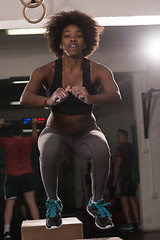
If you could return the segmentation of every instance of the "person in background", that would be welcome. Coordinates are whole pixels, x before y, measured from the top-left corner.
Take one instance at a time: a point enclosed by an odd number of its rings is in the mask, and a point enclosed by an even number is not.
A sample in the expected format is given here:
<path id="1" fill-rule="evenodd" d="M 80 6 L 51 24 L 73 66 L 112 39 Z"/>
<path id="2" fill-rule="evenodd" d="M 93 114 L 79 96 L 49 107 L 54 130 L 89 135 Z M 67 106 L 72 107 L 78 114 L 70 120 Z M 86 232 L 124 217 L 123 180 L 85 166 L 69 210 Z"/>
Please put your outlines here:
<path id="1" fill-rule="evenodd" d="M 37 142 L 37 121 L 34 119 L 32 119 L 32 136 L 26 137 L 22 137 L 23 130 L 21 122 L 17 121 L 13 122 L 11 127 L 11 131 L 14 137 L 0 137 L 0 146 L 4 147 L 5 152 L 6 156 L 6 167 L 5 172 L 6 172 L 4 188 L 5 188 L 5 194 L 6 204 L 4 214 L 4 240 L 8 240 L 11 239 L 10 228 L 13 212 L 14 207 L 16 199 L 19 193 L 23 193 L 29 208 L 31 215 L 33 219 L 39 219 L 39 212 L 36 203 L 35 197 L 35 193 L 34 180 L 31 165 L 31 161 L 30 157 L 31 151 L 32 146 Z M 2 127 L 5 120 L 1 119 L 0 122 Z"/>
<path id="2" fill-rule="evenodd" d="M 115 188 L 117 183 L 119 186 L 119 193 L 121 201 L 121 204 L 125 219 L 126 223 L 122 226 L 121 230 L 132 230 L 135 228 L 139 228 L 140 226 L 140 222 L 139 209 L 138 204 L 136 200 L 136 183 L 133 183 L 132 179 L 133 157 L 133 148 L 132 144 L 128 142 L 128 133 L 127 131 L 123 129 L 119 129 L 117 133 L 117 140 L 120 145 L 117 149 L 116 152 L 116 160 L 114 166 L 114 173 L 113 182 L 112 184 Z M 132 219 L 132 214 L 134 218 L 134 222 Z"/>
<path id="3" fill-rule="evenodd" d="M 1 214 L 3 214 L 4 198 L 4 187 L 5 171 L 5 153 L 3 147 L 0 147 L 0 217 L 1 219 Z M 0 116 L 0 129 L 1 127 L 4 123 L 4 118 L 3 120 Z"/>
<path id="4" fill-rule="evenodd" d="M 104 200 L 103 196 L 109 172 L 110 164 L 110 151 L 107 140 L 99 127 L 97 126 L 95 117 L 93 114 L 93 105 L 96 104 L 107 106 L 109 104 L 121 103 L 121 97 L 119 89 L 115 81 L 111 70 L 106 67 L 86 58 L 90 55 L 99 47 L 99 37 L 103 29 L 93 18 L 86 14 L 76 10 L 67 12 L 63 11 L 58 13 L 51 17 L 46 26 L 46 36 L 48 40 L 50 50 L 56 56 L 56 60 L 50 62 L 34 70 L 21 96 L 20 102 L 24 105 L 32 107 L 43 107 L 51 110 L 45 129 L 41 133 L 38 142 L 40 153 L 40 168 L 42 179 L 47 196 L 46 229 L 52 229 L 62 226 L 62 220 L 61 216 L 62 208 L 62 203 L 58 196 L 58 182 L 59 168 L 61 161 L 67 158 L 72 154 L 77 154 L 78 156 L 91 162 L 92 195 L 87 206 L 87 210 L 95 219 L 96 226 L 103 229 L 112 227 L 113 223 L 111 218 L 111 214 L 104 208 L 108 205 Z M 39 95 L 39 91 L 42 86 L 47 90 L 47 97 Z M 100 86 L 104 88 L 104 93 L 96 94 Z"/>

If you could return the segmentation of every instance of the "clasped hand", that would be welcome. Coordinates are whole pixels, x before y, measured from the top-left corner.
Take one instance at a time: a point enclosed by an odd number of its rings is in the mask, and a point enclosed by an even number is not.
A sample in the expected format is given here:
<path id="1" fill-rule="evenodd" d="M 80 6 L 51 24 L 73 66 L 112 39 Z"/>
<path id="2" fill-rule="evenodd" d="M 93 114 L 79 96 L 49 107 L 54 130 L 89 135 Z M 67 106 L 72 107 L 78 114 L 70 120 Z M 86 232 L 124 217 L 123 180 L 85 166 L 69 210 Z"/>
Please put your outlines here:
<path id="1" fill-rule="evenodd" d="M 90 104 L 90 96 L 88 92 L 85 87 L 81 86 L 73 86 L 72 88 L 69 86 L 68 85 L 65 89 L 63 88 L 57 88 L 57 89 L 48 100 L 47 102 L 50 103 L 50 106 L 53 106 L 58 104 L 66 100 L 68 97 L 69 96 L 68 92 L 72 93 L 74 96 L 83 102 L 87 103 L 85 104 Z"/>

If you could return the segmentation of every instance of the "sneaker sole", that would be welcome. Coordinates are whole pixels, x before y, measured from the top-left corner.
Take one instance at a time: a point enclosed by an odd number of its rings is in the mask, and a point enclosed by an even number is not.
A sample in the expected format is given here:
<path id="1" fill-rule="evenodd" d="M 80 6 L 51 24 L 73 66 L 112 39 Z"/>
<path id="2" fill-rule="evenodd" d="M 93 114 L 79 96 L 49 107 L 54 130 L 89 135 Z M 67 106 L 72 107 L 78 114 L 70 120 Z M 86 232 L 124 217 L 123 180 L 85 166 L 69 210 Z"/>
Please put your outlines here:
<path id="1" fill-rule="evenodd" d="M 52 226 L 49 228 L 46 226 L 45 226 L 47 230 L 53 230 L 61 227 L 62 226 L 62 222 L 59 226 Z"/>
<path id="2" fill-rule="evenodd" d="M 95 221 L 95 224 L 98 228 L 103 229 L 108 229 L 113 227 L 114 226 L 113 222 L 112 225 L 108 225 L 105 227 L 103 227 L 99 226 Z M 95 219 L 94 215 L 87 209 L 89 208 L 86 208 L 88 213 Z"/>
<path id="3" fill-rule="evenodd" d="M 133 231 L 134 229 L 135 228 L 131 228 L 125 229 L 121 228 L 122 231 Z"/>

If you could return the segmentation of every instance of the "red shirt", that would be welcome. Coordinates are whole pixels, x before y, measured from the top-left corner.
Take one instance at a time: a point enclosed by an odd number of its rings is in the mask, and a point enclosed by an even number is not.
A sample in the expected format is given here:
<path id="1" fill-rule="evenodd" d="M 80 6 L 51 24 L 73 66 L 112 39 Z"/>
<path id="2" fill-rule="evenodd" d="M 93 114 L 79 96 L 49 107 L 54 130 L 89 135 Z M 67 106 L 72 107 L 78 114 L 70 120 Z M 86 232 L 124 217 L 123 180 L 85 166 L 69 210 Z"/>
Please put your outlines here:
<path id="1" fill-rule="evenodd" d="M 30 137 L 15 138 L 15 137 L 10 138 L 8 137 L 0 137 L 0 146 L 3 146 L 5 150 L 6 156 L 6 172 L 7 174 L 17 176 L 22 175 L 28 173 L 32 173 L 31 160 L 31 151 L 32 145 L 36 143 L 37 139 L 37 137 L 30 136 Z"/>

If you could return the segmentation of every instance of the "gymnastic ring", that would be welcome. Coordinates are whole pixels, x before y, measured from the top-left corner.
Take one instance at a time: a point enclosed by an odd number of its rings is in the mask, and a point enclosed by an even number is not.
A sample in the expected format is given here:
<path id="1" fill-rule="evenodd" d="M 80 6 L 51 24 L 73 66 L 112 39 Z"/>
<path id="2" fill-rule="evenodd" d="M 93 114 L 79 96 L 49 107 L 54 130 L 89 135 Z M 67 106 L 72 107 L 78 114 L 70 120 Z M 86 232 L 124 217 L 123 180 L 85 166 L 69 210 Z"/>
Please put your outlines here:
<path id="1" fill-rule="evenodd" d="M 44 4 L 42 3 L 41 5 L 43 9 L 43 13 L 41 17 L 39 19 L 35 20 L 29 20 L 31 19 L 27 18 L 26 13 L 26 7 L 27 9 L 26 5 L 23 9 L 23 15 L 26 20 L 30 23 L 35 23 L 33 24 L 40 22 L 44 17 L 46 13 L 46 9 Z"/>
<path id="2" fill-rule="evenodd" d="M 31 1 L 27 2 L 27 3 L 22 0 L 19 1 L 26 7 L 29 8 L 35 8 L 39 6 L 41 4 L 43 4 L 41 3 L 45 0 L 38 0 L 40 1 L 36 0 L 34 1 L 37 3 L 32 3 Z"/>

